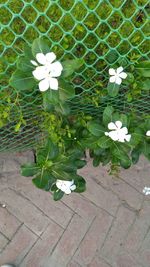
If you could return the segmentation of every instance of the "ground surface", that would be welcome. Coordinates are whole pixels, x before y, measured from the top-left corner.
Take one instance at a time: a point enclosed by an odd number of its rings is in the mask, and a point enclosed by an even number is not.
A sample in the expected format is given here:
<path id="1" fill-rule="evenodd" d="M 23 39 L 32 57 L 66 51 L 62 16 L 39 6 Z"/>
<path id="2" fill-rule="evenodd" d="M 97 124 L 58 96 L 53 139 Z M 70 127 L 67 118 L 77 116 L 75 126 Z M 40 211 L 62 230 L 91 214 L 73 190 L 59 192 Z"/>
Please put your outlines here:
<path id="1" fill-rule="evenodd" d="M 87 189 L 86 193 L 79 195 L 74 193 L 70 196 L 64 198 L 62 202 L 54 202 L 49 194 L 35 188 L 31 183 L 31 178 L 20 177 L 19 170 L 20 163 L 24 162 L 32 158 L 32 153 L 28 152 L 22 154 L 1 154 L 0 159 L 0 264 L 11 262 L 20 267 L 109 267 L 150 267 L 150 197 L 143 196 L 142 191 L 144 186 L 150 186 L 150 164 L 142 158 L 139 164 L 126 171 L 122 171 L 119 178 L 110 177 L 107 173 L 105 168 L 91 168 L 91 163 L 80 172 L 87 177 Z"/>

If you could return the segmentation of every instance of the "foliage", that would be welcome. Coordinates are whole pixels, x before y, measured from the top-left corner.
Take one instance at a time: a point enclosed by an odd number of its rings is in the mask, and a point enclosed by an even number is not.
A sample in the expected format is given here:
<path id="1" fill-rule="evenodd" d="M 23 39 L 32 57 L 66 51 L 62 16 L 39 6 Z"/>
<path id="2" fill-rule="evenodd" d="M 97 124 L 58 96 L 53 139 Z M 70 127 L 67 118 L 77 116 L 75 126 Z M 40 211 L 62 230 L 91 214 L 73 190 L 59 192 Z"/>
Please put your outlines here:
<path id="1" fill-rule="evenodd" d="M 37 187 L 46 191 L 52 191 L 54 199 L 58 200 L 62 198 L 64 194 L 56 187 L 56 183 L 57 179 L 62 180 L 71 180 L 73 179 L 76 186 L 75 192 L 81 192 L 85 191 L 85 179 L 77 174 L 77 169 L 83 167 L 86 163 L 86 161 L 80 159 L 80 157 L 83 156 L 83 152 L 77 149 L 73 151 L 67 151 L 64 155 L 62 150 L 49 139 L 48 139 L 45 146 L 37 150 L 36 157 L 36 163 L 30 164 L 26 164 L 22 166 L 22 175 L 27 176 L 34 176 L 33 180 L 33 184 Z"/>
<path id="2" fill-rule="evenodd" d="M 60 77 L 58 77 L 58 90 L 49 89 L 43 92 L 39 92 L 38 82 L 34 77 L 32 73 L 35 68 L 31 62 L 36 60 L 37 53 L 48 53 L 50 50 L 47 42 L 43 38 L 38 38 L 33 42 L 32 47 L 25 46 L 24 55 L 18 58 L 17 63 L 17 70 L 11 75 L 10 84 L 20 96 L 24 91 L 30 96 L 34 90 L 39 98 L 39 102 L 42 108 L 39 112 L 42 118 L 40 126 L 43 136 L 43 142 L 38 145 L 36 152 L 36 162 L 22 165 L 22 175 L 27 176 L 33 176 L 33 182 L 35 186 L 46 191 L 52 192 L 54 200 L 58 200 L 62 198 L 64 194 L 62 190 L 57 188 L 56 184 L 57 180 L 74 181 L 76 188 L 74 191 L 80 193 L 85 191 L 86 185 L 84 178 L 77 174 L 77 170 L 85 166 L 86 162 L 83 158 L 87 149 L 90 151 L 91 158 L 93 158 L 93 166 L 96 166 L 109 164 L 111 168 L 112 172 L 119 166 L 126 169 L 137 162 L 142 153 L 150 160 L 150 138 L 145 134 L 150 128 L 150 117 L 144 114 L 143 117 L 138 115 L 138 112 L 131 109 L 128 114 L 122 113 L 117 110 L 111 105 L 106 104 L 102 113 L 88 115 L 85 110 L 80 111 L 80 100 L 83 104 L 89 98 L 90 100 L 90 94 L 80 95 L 78 106 L 78 112 L 72 113 L 72 107 L 76 96 L 76 92 L 71 79 L 73 73 L 81 68 L 84 63 L 81 59 L 66 60 L 62 61 L 63 71 Z M 128 91 L 132 95 L 132 88 L 136 90 L 135 83 L 143 90 L 150 91 L 144 87 L 149 88 L 149 62 L 143 60 L 143 62 L 132 65 L 126 69 L 127 73 L 127 78 L 119 85 L 107 81 L 107 86 L 103 89 L 104 95 L 109 96 L 114 100 L 117 95 L 119 98 L 121 93 L 128 88 L 126 95 L 129 99 Z M 121 122 L 122 126 L 128 129 L 131 139 L 129 142 L 123 142 L 115 141 L 106 135 L 110 123 L 114 123 L 117 121 Z M 19 116 L 19 121 L 15 128 L 15 132 L 19 131 L 21 124 L 26 124 L 21 110 Z M 99 102 L 103 101 L 103 93 L 99 93 Z M 112 67 L 117 68 L 116 62 Z"/>

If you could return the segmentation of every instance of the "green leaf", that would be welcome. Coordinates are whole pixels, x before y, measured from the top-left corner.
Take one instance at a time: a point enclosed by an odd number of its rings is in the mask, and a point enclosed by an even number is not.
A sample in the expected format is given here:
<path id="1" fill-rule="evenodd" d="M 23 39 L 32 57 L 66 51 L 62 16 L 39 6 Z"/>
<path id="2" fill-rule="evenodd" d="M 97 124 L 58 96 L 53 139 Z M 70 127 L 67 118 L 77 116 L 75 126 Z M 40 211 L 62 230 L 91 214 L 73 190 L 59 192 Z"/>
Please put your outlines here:
<path id="1" fill-rule="evenodd" d="M 150 143 L 144 141 L 142 149 L 142 151 L 145 157 L 149 159 L 147 160 L 150 160 Z"/>
<path id="2" fill-rule="evenodd" d="M 59 166 L 58 167 L 56 166 L 57 167 L 54 166 L 52 170 L 52 173 L 55 178 L 61 180 L 66 180 L 70 181 L 69 180 L 71 181 L 73 178 L 73 173 L 71 172 L 67 172 L 68 170 L 67 168 L 67 171 L 62 170 L 62 166 L 57 165 Z"/>
<path id="3" fill-rule="evenodd" d="M 53 192 L 58 190 L 58 186 L 57 188 L 56 183 L 53 183 L 50 189 L 52 192 Z"/>
<path id="4" fill-rule="evenodd" d="M 48 154 L 47 157 L 48 155 L 48 159 L 52 160 L 56 158 L 59 154 L 59 150 L 57 145 L 55 145 L 49 138 L 46 144 L 46 150 Z"/>
<path id="5" fill-rule="evenodd" d="M 133 165 L 134 164 L 136 164 L 139 160 L 140 155 L 141 153 L 140 149 L 136 148 L 134 150 L 133 148 L 131 155 Z"/>
<path id="6" fill-rule="evenodd" d="M 121 167 L 125 168 L 123 169 L 128 169 L 131 165 L 131 161 L 129 157 L 125 157 L 121 159 L 120 162 Z"/>
<path id="7" fill-rule="evenodd" d="M 126 169 L 130 167 L 131 165 L 131 161 L 127 153 L 126 154 L 126 150 L 125 146 L 122 146 L 122 144 L 116 144 L 115 148 L 112 151 L 112 155 L 116 157 L 118 160 L 119 158 L 120 165 L 124 168 Z"/>
<path id="8" fill-rule="evenodd" d="M 119 118 L 119 121 L 121 121 L 124 127 L 125 125 L 127 128 L 128 123 L 128 119 L 126 115 L 125 114 L 121 114 Z"/>
<path id="9" fill-rule="evenodd" d="M 103 123 L 107 126 L 108 126 L 108 122 L 109 124 L 112 120 L 112 115 L 114 111 L 114 108 L 111 106 L 109 106 L 105 108 L 103 114 Z"/>
<path id="10" fill-rule="evenodd" d="M 86 182 L 83 177 L 82 177 L 78 175 L 76 175 L 76 180 L 75 178 L 74 182 L 76 186 L 76 188 L 73 192 L 81 193 L 85 191 L 86 189 Z"/>
<path id="11" fill-rule="evenodd" d="M 18 90 L 23 91 L 23 90 L 27 90 L 32 89 L 35 85 L 36 87 L 36 82 L 33 77 L 31 73 L 26 73 L 19 71 L 21 70 L 16 70 L 13 74 L 10 80 L 10 85 Z"/>
<path id="12" fill-rule="evenodd" d="M 114 112 L 112 115 L 112 122 L 119 121 L 120 121 L 120 113 L 118 112 Z"/>
<path id="13" fill-rule="evenodd" d="M 145 81 L 140 81 L 139 84 L 139 88 L 143 90 L 148 91 L 150 90 L 150 79 L 145 79 Z"/>
<path id="14" fill-rule="evenodd" d="M 93 165 L 94 167 L 98 167 L 101 161 L 101 158 L 102 157 L 98 156 L 94 158 L 93 161 Z"/>
<path id="15" fill-rule="evenodd" d="M 61 101 L 66 101 L 66 100 L 71 98 L 75 96 L 75 90 L 73 86 L 68 82 L 61 79 L 59 83 L 59 97 Z"/>
<path id="16" fill-rule="evenodd" d="M 60 200 L 60 198 L 61 200 L 64 195 L 64 192 L 59 189 L 56 191 L 54 191 L 53 195 L 53 199 L 56 201 Z"/>
<path id="17" fill-rule="evenodd" d="M 118 96 L 116 95 L 118 94 L 120 85 L 119 85 L 115 83 L 110 83 L 109 81 L 107 88 L 108 94 L 112 97 Z"/>
<path id="18" fill-rule="evenodd" d="M 101 156 L 105 150 L 101 148 L 98 147 L 97 149 L 94 149 L 94 155 L 99 156 Z"/>
<path id="19" fill-rule="evenodd" d="M 40 164 L 45 164 L 45 161 L 52 160 L 56 159 L 59 154 L 59 150 L 57 146 L 58 145 L 55 145 L 49 138 L 48 140 L 45 147 L 42 148 L 37 151 L 37 162 Z"/>
<path id="20" fill-rule="evenodd" d="M 109 137 L 105 136 L 104 136 L 100 138 L 97 143 L 99 147 L 104 148 L 109 148 L 111 146 L 112 142 L 112 141 Z"/>
<path id="21" fill-rule="evenodd" d="M 21 166 L 21 175 L 28 177 L 28 176 L 32 176 L 36 174 L 40 171 L 40 167 L 39 167 L 34 163 L 27 163 L 29 164 L 25 164 Z"/>
<path id="22" fill-rule="evenodd" d="M 50 112 L 54 111 L 55 106 L 56 106 L 56 108 L 59 103 L 59 96 L 57 91 L 51 90 L 47 90 L 46 92 L 42 93 L 43 99 L 43 106 L 45 111 Z"/>
<path id="23" fill-rule="evenodd" d="M 51 102 L 50 104 L 47 100 L 46 101 L 44 97 L 43 100 L 43 106 L 45 111 L 48 112 L 53 112 L 55 107 Z"/>
<path id="24" fill-rule="evenodd" d="M 131 146 L 135 146 L 139 144 L 142 140 L 143 139 L 143 135 L 140 133 L 140 129 L 139 128 L 139 132 L 132 133 L 130 143 Z"/>
<path id="25" fill-rule="evenodd" d="M 150 77 L 150 61 L 145 61 L 141 62 L 141 63 L 136 65 L 136 69 L 139 73 L 141 76 L 146 77 Z"/>
<path id="26" fill-rule="evenodd" d="M 62 171 L 69 174 L 69 179 L 73 172 L 74 173 L 77 169 L 77 168 L 73 162 L 69 162 L 65 161 L 67 162 L 61 162 L 59 163 L 59 167 L 58 166 L 56 170 L 55 168 L 55 166 L 53 170 L 55 171 L 55 170 L 58 172 L 60 172 L 61 169 Z M 59 170 L 57 169 L 59 168 Z"/>
<path id="27" fill-rule="evenodd" d="M 26 44 L 24 46 L 24 51 L 25 57 L 26 57 L 31 60 L 33 59 L 33 54 L 32 53 L 31 46 L 30 46 Z"/>
<path id="28" fill-rule="evenodd" d="M 32 45 L 32 53 L 35 58 L 37 53 L 41 53 L 45 54 L 51 51 L 50 50 L 50 49 L 47 43 L 42 38 L 39 38 L 35 39 Z"/>
<path id="29" fill-rule="evenodd" d="M 17 66 L 18 70 L 25 72 L 27 72 L 31 71 L 32 72 L 33 71 L 35 67 L 31 64 L 29 59 L 22 56 L 23 57 L 19 57 L 19 59 L 17 61 Z"/>
<path id="30" fill-rule="evenodd" d="M 90 132 L 95 136 L 99 137 L 103 135 L 104 135 L 104 127 L 100 125 L 101 124 L 93 121 L 89 121 L 91 122 L 88 122 L 87 127 Z"/>
<path id="31" fill-rule="evenodd" d="M 71 161 L 72 160 L 75 161 L 73 160 L 79 159 L 83 157 L 84 157 L 84 151 L 80 149 L 76 148 L 78 147 L 74 148 L 70 147 L 72 148 L 68 148 L 70 149 L 66 152 L 68 152 L 68 155 Z"/>
<path id="32" fill-rule="evenodd" d="M 82 140 L 82 145 L 83 145 L 85 149 L 96 149 L 97 147 L 97 141 L 98 141 L 96 136 L 89 136 L 91 137 Z"/>
<path id="33" fill-rule="evenodd" d="M 86 160 L 82 160 L 78 159 L 74 161 L 74 165 L 79 169 L 82 168 L 87 164 Z"/>
<path id="34" fill-rule="evenodd" d="M 71 60 L 67 60 L 62 63 L 63 69 L 63 74 L 62 72 L 63 77 L 67 77 L 71 75 L 84 64 L 84 60 L 82 59 L 75 59 Z"/>
<path id="35" fill-rule="evenodd" d="M 41 174 L 36 176 L 36 177 L 32 179 L 33 184 L 38 188 L 45 190 L 45 191 L 49 191 L 52 185 L 52 184 L 56 182 L 56 180 L 48 171 L 44 170 L 45 171 L 41 172 Z"/>
<path id="36" fill-rule="evenodd" d="M 69 115 L 71 110 L 70 109 L 69 105 L 66 103 L 59 102 L 55 107 L 56 112 L 60 113 L 65 116 L 68 116 Z"/>

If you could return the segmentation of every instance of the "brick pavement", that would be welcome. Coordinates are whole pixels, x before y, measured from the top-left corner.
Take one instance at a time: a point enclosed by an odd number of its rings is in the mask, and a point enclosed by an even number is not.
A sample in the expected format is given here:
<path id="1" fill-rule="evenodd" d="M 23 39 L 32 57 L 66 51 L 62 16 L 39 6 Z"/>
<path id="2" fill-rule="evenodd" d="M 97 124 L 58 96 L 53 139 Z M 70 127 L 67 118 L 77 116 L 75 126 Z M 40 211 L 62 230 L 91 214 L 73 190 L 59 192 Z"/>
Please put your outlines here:
<path id="1" fill-rule="evenodd" d="M 106 167 L 93 168 L 90 160 L 85 168 L 79 171 L 87 178 L 87 191 L 81 195 L 73 193 L 69 196 L 67 196 L 60 202 L 54 202 L 49 194 L 41 190 L 37 189 L 32 185 L 31 178 L 23 177 L 19 174 L 19 168 L 20 164 L 34 159 L 31 151 L 22 153 L 8 154 L 0 154 L 0 258 L 0 264 L 7 262 L 13 263 L 21 267 L 150 267 L 150 196 L 143 196 L 142 191 L 144 186 L 150 186 L 150 165 L 146 160 L 142 159 L 137 165 L 126 171 L 122 170 L 118 178 L 109 176 Z"/>

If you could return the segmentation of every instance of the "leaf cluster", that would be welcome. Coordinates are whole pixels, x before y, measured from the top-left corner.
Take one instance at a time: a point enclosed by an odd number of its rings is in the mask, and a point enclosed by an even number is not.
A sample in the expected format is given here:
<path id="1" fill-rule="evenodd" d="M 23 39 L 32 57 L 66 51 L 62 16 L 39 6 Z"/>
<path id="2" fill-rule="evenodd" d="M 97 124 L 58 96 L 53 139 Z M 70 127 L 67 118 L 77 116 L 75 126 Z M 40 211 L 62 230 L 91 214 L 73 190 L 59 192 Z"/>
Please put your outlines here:
<path id="1" fill-rule="evenodd" d="M 63 154 L 59 147 L 53 143 L 49 138 L 44 146 L 37 150 L 36 155 L 36 163 L 31 163 L 22 165 L 21 172 L 23 176 L 33 176 L 32 180 L 34 185 L 39 188 L 44 190 L 52 192 L 54 200 L 58 200 L 62 198 L 64 194 L 61 190 L 57 188 L 56 183 L 57 180 L 74 180 L 76 187 L 75 192 L 81 193 L 85 191 L 85 182 L 84 178 L 78 175 L 76 171 L 86 165 L 86 161 L 81 159 L 83 155 L 82 151 L 77 149 L 73 151 L 68 151 L 67 153 Z"/>

